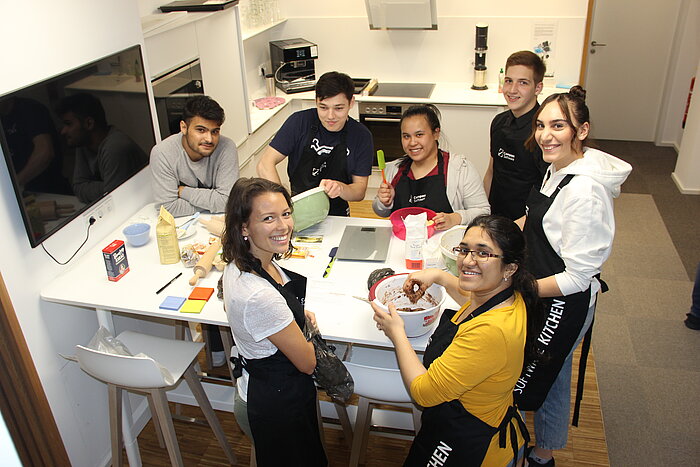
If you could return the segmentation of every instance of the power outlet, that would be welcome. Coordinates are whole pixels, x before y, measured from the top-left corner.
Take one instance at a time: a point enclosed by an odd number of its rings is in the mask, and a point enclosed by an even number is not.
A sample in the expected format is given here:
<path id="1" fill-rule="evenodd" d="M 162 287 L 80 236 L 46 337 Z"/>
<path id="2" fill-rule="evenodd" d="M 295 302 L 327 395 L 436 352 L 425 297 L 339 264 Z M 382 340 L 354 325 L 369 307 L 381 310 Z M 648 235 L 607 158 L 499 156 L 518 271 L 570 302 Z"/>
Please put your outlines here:
<path id="1" fill-rule="evenodd" d="M 113 200 L 111 196 L 108 196 L 103 199 L 93 206 L 83 214 L 83 219 L 85 226 L 89 225 L 90 219 L 92 216 L 97 221 L 101 220 L 106 216 L 110 214 L 114 211 L 114 204 Z"/>
<path id="2" fill-rule="evenodd" d="M 258 67 L 259 72 L 258 70 L 260 76 L 264 78 L 267 66 L 267 64 L 265 63 L 261 63 Z"/>

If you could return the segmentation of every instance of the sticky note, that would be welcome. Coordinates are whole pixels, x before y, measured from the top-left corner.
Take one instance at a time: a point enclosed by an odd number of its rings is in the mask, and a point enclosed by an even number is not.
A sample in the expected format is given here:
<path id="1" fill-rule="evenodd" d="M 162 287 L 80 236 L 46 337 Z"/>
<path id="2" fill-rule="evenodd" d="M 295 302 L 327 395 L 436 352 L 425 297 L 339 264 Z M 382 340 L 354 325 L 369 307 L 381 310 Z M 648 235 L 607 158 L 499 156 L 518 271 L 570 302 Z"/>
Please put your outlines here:
<path id="1" fill-rule="evenodd" d="M 184 297 L 171 296 L 167 296 L 164 301 L 160 304 L 159 308 L 162 309 L 178 311 L 180 308 L 187 299 Z"/>
<path id="2" fill-rule="evenodd" d="M 190 300 L 201 300 L 208 301 L 208 300 L 214 292 L 214 288 L 200 287 L 195 287 L 192 291 L 188 298 Z"/>
<path id="3" fill-rule="evenodd" d="M 181 313 L 200 313 L 206 302 L 205 300 L 195 300 L 187 299 L 184 303 L 180 310 Z"/>

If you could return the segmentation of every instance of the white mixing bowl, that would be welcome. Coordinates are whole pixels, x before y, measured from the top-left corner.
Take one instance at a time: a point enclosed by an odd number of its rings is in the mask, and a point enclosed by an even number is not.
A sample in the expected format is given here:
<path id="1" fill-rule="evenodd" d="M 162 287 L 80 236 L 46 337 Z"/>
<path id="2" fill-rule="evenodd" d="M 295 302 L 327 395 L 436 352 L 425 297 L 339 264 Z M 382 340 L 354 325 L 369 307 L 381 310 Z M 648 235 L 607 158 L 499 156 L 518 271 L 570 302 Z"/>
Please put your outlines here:
<path id="1" fill-rule="evenodd" d="M 416 337 L 425 334 L 431 330 L 435 324 L 441 307 L 446 297 L 445 288 L 435 283 L 427 289 L 425 295 L 413 305 L 403 292 L 402 288 L 408 274 L 398 274 L 389 276 L 377 282 L 370 290 L 370 299 L 380 307 L 388 312 L 388 303 L 393 302 L 404 322 L 407 337 Z M 400 309 L 416 309 L 416 311 L 401 311 Z"/>

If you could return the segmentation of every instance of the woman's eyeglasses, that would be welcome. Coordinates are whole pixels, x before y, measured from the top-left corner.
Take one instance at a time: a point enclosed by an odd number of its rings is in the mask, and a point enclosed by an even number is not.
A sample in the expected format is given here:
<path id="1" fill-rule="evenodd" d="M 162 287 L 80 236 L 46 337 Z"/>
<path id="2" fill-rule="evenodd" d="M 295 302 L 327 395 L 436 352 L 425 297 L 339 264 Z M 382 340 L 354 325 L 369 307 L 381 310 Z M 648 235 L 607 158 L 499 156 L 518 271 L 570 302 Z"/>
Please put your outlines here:
<path id="1" fill-rule="evenodd" d="M 492 257 L 497 258 L 503 258 L 503 255 L 494 254 L 486 251 L 480 250 L 471 250 L 460 246 L 456 246 L 451 250 L 457 255 L 465 258 L 467 254 L 471 254 L 471 256 L 475 261 L 483 263 L 488 261 L 488 259 Z"/>

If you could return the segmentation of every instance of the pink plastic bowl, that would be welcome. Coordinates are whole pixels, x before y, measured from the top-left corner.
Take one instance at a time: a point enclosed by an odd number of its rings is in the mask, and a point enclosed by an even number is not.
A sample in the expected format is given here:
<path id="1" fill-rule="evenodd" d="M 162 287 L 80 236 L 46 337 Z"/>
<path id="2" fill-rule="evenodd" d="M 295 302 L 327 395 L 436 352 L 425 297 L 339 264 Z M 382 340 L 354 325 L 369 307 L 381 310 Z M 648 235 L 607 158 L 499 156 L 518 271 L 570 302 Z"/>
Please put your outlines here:
<path id="1" fill-rule="evenodd" d="M 395 236 L 401 240 L 405 240 L 406 230 L 403 220 L 406 216 L 419 214 L 423 212 L 427 213 L 427 219 L 431 220 L 436 216 L 436 212 L 426 208 L 418 207 L 407 207 L 395 211 L 390 215 L 390 219 L 392 226 L 392 231 Z M 429 239 L 435 232 L 434 224 L 431 223 L 427 228 L 427 234 Z"/>

